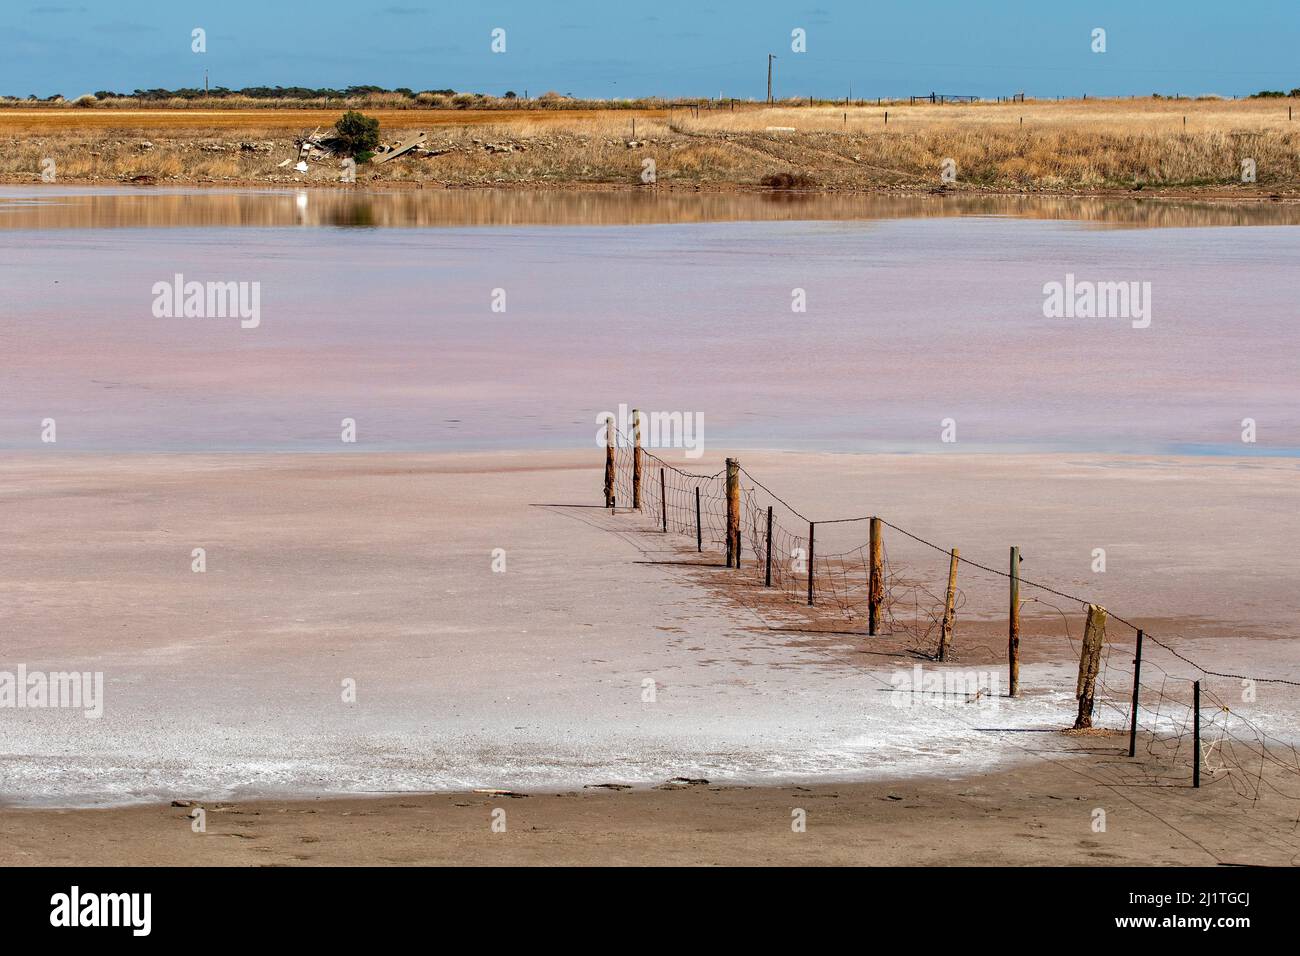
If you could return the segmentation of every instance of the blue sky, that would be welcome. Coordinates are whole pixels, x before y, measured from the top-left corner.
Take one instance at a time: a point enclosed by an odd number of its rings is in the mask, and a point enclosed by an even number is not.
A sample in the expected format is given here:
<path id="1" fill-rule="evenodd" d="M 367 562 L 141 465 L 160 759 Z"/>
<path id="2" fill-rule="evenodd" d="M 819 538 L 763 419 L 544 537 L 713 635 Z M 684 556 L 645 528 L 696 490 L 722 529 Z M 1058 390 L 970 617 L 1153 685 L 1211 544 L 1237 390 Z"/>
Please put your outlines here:
<path id="1" fill-rule="evenodd" d="M 539 94 L 548 90 L 595 97 L 698 95 L 763 98 L 767 52 L 776 53 L 775 94 L 837 96 L 894 96 L 931 92 L 991 96 L 1023 91 L 1032 96 L 1237 93 L 1300 87 L 1300 0 L 1269 0 L 1237 5 L 1205 0 L 1097 2 L 1062 0 L 898 3 L 760 0 L 635 3 L 621 2 L 482 2 L 221 0 L 201 3 L 184 0 L 5 0 L 0 27 L 0 93 L 23 96 L 202 85 L 205 67 L 214 86 L 290 85 L 339 87 L 360 84 Z M 206 29 L 208 52 L 191 52 L 191 30 Z M 807 32 L 807 53 L 791 52 L 791 30 Z M 1091 31 L 1106 29 L 1107 52 L 1091 52 Z M 491 52 L 491 30 L 506 30 L 506 53 Z"/>

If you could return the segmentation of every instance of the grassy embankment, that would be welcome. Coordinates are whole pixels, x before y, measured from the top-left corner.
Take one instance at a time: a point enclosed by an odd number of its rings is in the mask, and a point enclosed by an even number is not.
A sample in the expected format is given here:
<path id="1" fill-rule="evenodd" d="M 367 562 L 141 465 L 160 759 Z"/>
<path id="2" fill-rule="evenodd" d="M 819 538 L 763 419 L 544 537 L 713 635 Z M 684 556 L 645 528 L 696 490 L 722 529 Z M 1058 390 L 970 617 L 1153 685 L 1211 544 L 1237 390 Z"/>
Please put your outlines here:
<path id="1" fill-rule="evenodd" d="M 596 110 L 585 104 L 513 108 L 502 100 L 480 108 L 400 108 L 385 102 L 354 104 L 381 120 L 381 134 L 390 142 L 421 128 L 430 134 L 426 151 L 379 167 L 361 166 L 357 183 L 465 186 L 642 186 L 643 159 L 654 158 L 659 186 L 714 189 L 759 188 L 775 179 L 807 188 L 854 191 L 951 189 L 1015 192 L 1132 192 L 1253 198 L 1300 196 L 1300 120 L 1288 120 L 1288 100 L 1177 100 L 1138 99 L 948 105 L 815 106 L 738 104 L 734 109 L 646 108 L 643 103 Z M 53 158 L 59 182 L 117 182 L 148 175 L 161 184 L 338 183 L 337 163 L 315 163 L 306 175 L 278 165 L 295 154 L 294 137 L 332 124 L 343 108 L 329 103 L 251 108 L 186 102 L 142 109 L 120 106 L 0 107 L 0 181 L 39 183 L 44 158 Z M 946 158 L 956 163 L 956 183 L 943 187 L 939 173 Z M 1243 159 L 1254 159 L 1258 182 L 1241 183 Z"/>

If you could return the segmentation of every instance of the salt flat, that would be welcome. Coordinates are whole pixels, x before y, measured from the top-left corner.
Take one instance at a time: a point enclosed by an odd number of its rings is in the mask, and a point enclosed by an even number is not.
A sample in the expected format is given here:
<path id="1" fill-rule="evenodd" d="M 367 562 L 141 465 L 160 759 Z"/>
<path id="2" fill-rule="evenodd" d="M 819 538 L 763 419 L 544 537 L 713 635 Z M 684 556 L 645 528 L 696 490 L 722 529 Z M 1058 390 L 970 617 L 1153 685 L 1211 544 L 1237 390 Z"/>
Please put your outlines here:
<path id="1" fill-rule="evenodd" d="M 677 775 L 744 782 L 966 774 L 1036 759 L 1024 736 L 999 730 L 1068 727 L 1075 704 L 1069 646 L 1053 637 L 1052 612 L 1026 605 L 1027 620 L 1042 619 L 1042 648 L 1027 648 L 1023 699 L 982 707 L 897 708 L 890 678 L 916 662 L 902 653 L 875 654 L 862 636 L 805 641 L 741 610 L 709 581 L 726 570 L 647 563 L 684 557 L 648 520 L 586 506 L 600 502 L 599 451 L 431 455 L 11 455 L 0 464 L 0 511 L 6 531 L 0 578 L 6 625 L 0 667 L 104 672 L 104 716 L 96 721 L 71 710 L 0 710 L 0 792 L 9 804 L 76 805 L 202 798 L 658 782 Z M 1088 458 L 1073 456 L 852 456 L 744 452 L 745 466 L 823 514 L 864 505 L 863 488 L 902 526 L 944 533 L 968 555 L 1000 557 L 1009 538 L 1019 542 L 1036 577 L 1084 589 L 1117 612 L 1187 633 L 1178 645 L 1195 659 L 1295 676 L 1294 634 L 1286 612 L 1295 575 L 1296 463 L 1291 460 Z M 959 667 L 1005 668 L 986 648 L 1004 591 L 972 579 L 969 616 L 958 621 Z M 1294 722 L 1295 695 L 1262 692 L 1252 715 L 1281 732 Z M 892 559 L 927 573 L 924 556 L 891 537 Z M 1088 571 L 1093 542 L 1112 548 L 1107 574 Z M 194 548 L 206 549 L 206 572 L 192 571 Z M 504 549 L 505 573 L 491 570 L 496 547 Z M 343 700 L 348 680 L 355 681 L 355 703 Z"/>

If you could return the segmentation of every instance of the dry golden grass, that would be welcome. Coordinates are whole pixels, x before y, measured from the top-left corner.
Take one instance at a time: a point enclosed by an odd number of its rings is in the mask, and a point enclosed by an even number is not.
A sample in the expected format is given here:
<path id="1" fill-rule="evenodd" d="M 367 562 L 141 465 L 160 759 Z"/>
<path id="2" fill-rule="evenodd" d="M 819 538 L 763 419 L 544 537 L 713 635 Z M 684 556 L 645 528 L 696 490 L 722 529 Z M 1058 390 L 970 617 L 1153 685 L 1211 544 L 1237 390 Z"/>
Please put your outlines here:
<path id="1" fill-rule="evenodd" d="M 796 176 L 823 189 L 939 189 L 941 164 L 953 160 L 958 180 L 944 189 L 1026 191 L 1184 190 L 1246 197 L 1300 192 L 1300 119 L 1289 121 L 1287 100 L 1158 100 L 1145 99 L 954 105 L 791 106 L 656 110 L 507 110 L 397 109 L 372 111 L 389 139 L 416 129 L 428 130 L 430 153 L 358 170 L 359 182 L 424 181 L 454 185 L 640 183 L 644 158 L 654 159 L 660 184 L 752 187 Z M 143 174 L 174 182 L 337 182 L 337 164 L 319 163 L 301 177 L 277 165 L 295 155 L 293 136 L 334 122 L 338 110 L 206 110 L 34 109 L 0 110 L 0 178 L 17 182 L 38 180 L 42 157 L 55 157 L 61 180 L 116 181 Z M 1254 159 L 1258 183 L 1241 184 L 1241 162 Z M 270 152 L 240 152 L 240 142 L 271 143 Z"/>

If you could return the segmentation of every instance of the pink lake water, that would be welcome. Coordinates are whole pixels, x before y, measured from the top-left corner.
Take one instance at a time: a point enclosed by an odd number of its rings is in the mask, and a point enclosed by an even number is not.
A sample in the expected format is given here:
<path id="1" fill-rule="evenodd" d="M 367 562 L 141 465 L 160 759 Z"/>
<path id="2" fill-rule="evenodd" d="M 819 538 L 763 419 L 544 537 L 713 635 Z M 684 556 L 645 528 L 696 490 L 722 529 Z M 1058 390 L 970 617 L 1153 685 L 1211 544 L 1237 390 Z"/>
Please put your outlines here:
<path id="1" fill-rule="evenodd" d="M 384 196 L 204 191 L 64 190 L 0 190 L 0 451 L 76 451 L 592 449 L 597 414 L 626 405 L 703 415 L 705 443 L 717 449 L 1108 451 L 1295 455 L 1300 447 L 1295 206 L 1187 207 L 1149 202 L 907 199 L 474 194 Z M 102 723 L 69 711 L 12 711 L 0 725 L 0 801 L 72 806 L 158 798 L 660 781 L 675 773 L 751 781 L 986 769 L 1014 750 L 982 720 L 890 709 L 881 677 L 774 639 L 738 638 L 734 618 L 644 563 L 624 538 L 527 504 L 595 496 L 593 475 L 540 468 L 525 498 L 504 478 L 475 474 L 423 508 L 404 539 L 356 517 L 351 538 L 311 510 L 364 486 L 367 515 L 412 507 L 406 484 L 340 485 L 335 499 L 277 499 L 234 462 L 166 460 L 137 488 L 120 459 L 79 459 L 72 474 L 46 465 L 12 503 L 28 529 L 4 553 L 8 643 L 0 665 L 106 670 L 109 705 Z M 1124 466 L 1156 472 L 1150 484 L 1128 481 L 1106 509 L 1071 508 L 1080 480 L 1106 481 L 1113 463 L 1084 456 L 1050 485 L 1018 473 L 1023 493 L 974 479 L 958 515 L 968 556 L 1016 539 L 1049 580 L 1093 593 L 1091 533 L 1152 592 L 1116 601 L 1152 613 L 1176 604 L 1198 619 L 1224 610 L 1216 565 L 1255 581 L 1232 591 L 1233 628 L 1205 626 L 1191 656 L 1229 672 L 1294 674 L 1290 644 L 1251 640 L 1249 626 L 1285 631 L 1289 527 L 1270 486 L 1213 475 L 1279 464 L 1215 458 L 1192 484 L 1148 494 L 1179 475 L 1178 460 Z M 1066 278 L 1151 283 L 1151 321 L 1043 317 L 1043 286 Z M 260 320 L 154 317 L 155 283 L 186 280 L 260 283 Z M 1027 665 L 1024 680 L 1038 693 L 998 716 L 996 728 L 1055 728 L 1073 706 L 1070 663 Z M 184 490 L 176 475 L 191 467 L 229 470 L 233 507 Z M 859 483 L 827 489 L 805 496 L 828 514 L 864 513 Z M 1262 723 L 1279 734 L 1296 726 L 1293 695 L 1261 694 Z M 192 543 L 217 538 L 210 592 L 188 570 Z M 933 488 L 920 481 L 905 524 L 935 528 Z M 365 710 L 338 707 L 341 674 L 362 676 Z M 667 675 L 664 708 L 646 708 L 639 697 L 644 674 Z M 501 541 L 511 544 L 511 577 L 494 577 L 481 557 Z M 500 496 L 469 523 L 455 521 L 485 488 Z M 985 525 L 983 496 L 1017 512 Z M 21 489 L 22 454 L 8 457 L 10 493 Z M 341 419 L 356 419 L 357 445 L 340 444 Z M 499 586 L 532 581 L 544 602 Z M 1074 524 L 1063 530 L 1043 518 L 1060 506 Z M 1240 442 L 1243 418 L 1257 422 L 1258 443 Z M 41 443 L 44 419 L 57 421 L 57 445 Z M 256 516 L 236 534 L 227 523 L 252 506 Z M 957 443 L 940 442 L 943 419 L 953 419 Z M 1161 523 L 1155 536 L 1126 514 Z"/>
<path id="2" fill-rule="evenodd" d="M 64 199 L 41 190 L 8 190 L 0 200 L 0 448 L 41 448 L 42 420 L 55 419 L 60 450 L 337 450 L 343 418 L 356 420 L 357 449 L 435 450 L 591 446 L 598 414 L 621 404 L 703 416 L 705 442 L 719 446 L 852 450 L 1079 450 L 1293 454 L 1300 445 L 1300 269 L 1300 231 L 1289 225 L 1100 228 L 1146 221 L 1112 203 L 1076 220 L 1067 205 L 972 208 L 891 207 L 882 218 L 679 221 L 727 214 L 715 196 L 633 224 L 573 225 L 582 213 L 519 215 L 528 224 L 479 226 L 503 200 L 485 194 L 445 214 L 307 213 L 333 200 L 281 193 L 239 193 L 237 216 L 205 195 L 81 191 Z M 1150 284 L 1151 326 L 1135 329 L 1128 318 L 1045 318 L 1043 288 L 1067 278 Z M 246 330 L 237 318 L 156 318 L 153 286 L 178 274 L 187 281 L 260 283 L 260 323 Z M 1153 221 L 1241 222 L 1237 210 Z M 745 196 L 731 215 L 766 215 Z M 1256 422 L 1257 443 L 1240 441 L 1246 418 Z M 940 442 L 944 419 L 954 423 L 956 446 Z M 329 225 L 379 220 L 397 229 Z M 1261 207 L 1260 222 L 1278 222 L 1276 207 Z M 807 311 L 792 311 L 795 290 L 803 290 Z"/>

